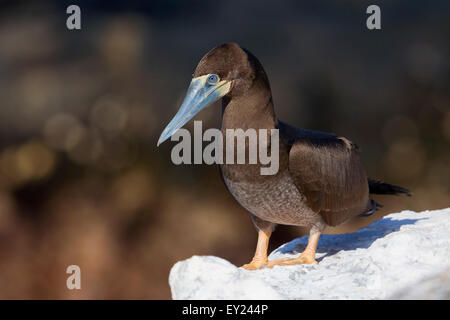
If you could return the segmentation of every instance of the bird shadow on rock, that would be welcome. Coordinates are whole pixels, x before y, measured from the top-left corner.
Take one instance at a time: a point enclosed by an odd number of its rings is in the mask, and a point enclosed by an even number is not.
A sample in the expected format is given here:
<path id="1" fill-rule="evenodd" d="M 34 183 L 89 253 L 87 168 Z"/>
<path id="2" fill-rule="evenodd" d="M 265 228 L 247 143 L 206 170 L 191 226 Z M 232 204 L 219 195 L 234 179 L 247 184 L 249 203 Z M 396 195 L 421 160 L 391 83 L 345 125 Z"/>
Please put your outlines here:
<path id="1" fill-rule="evenodd" d="M 321 235 L 318 246 L 316 258 L 318 262 L 343 250 L 347 251 L 362 248 L 366 249 L 370 247 L 374 241 L 384 237 L 393 232 L 399 231 L 402 226 L 415 224 L 418 220 L 424 220 L 429 218 L 406 219 L 396 220 L 389 218 L 385 218 L 375 222 L 368 226 L 357 231 L 357 232 L 345 234 L 325 234 Z M 274 254 L 291 254 L 289 255 L 300 254 L 305 248 L 308 241 L 308 236 L 304 236 L 293 240 L 285 244 L 271 253 Z"/>

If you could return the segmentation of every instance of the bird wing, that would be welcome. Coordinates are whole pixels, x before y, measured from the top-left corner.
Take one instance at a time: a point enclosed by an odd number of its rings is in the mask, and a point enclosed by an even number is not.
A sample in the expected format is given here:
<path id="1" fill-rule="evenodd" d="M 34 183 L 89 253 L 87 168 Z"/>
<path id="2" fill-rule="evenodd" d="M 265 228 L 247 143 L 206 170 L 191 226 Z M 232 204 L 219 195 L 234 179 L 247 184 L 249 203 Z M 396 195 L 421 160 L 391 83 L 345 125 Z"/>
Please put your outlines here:
<path id="1" fill-rule="evenodd" d="M 368 181 L 365 171 L 360 162 L 357 146 L 347 139 L 332 134 L 296 128 L 285 124 L 281 123 L 281 136 L 289 137 L 287 143 L 291 146 L 289 154 L 289 171 L 296 186 L 304 198 L 307 205 L 315 212 L 319 213 L 328 225 L 335 226 L 354 216 L 365 212 L 369 207 L 368 190 Z"/>

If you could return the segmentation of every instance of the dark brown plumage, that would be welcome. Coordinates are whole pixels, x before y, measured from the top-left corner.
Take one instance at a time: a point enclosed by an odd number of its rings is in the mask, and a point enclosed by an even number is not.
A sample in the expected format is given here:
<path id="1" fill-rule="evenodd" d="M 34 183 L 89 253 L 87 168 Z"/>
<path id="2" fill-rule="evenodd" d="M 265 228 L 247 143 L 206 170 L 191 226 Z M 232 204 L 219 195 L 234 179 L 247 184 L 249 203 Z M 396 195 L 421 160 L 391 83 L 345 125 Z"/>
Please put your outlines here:
<path id="1" fill-rule="evenodd" d="M 229 190 L 238 202 L 252 214 L 252 219 L 258 230 L 258 245 L 253 261 L 243 267 L 253 269 L 263 266 L 284 265 L 299 263 L 314 263 L 315 252 L 319 236 L 326 226 L 336 226 L 355 216 L 371 214 L 376 210 L 377 204 L 369 198 L 369 192 L 385 194 L 409 194 L 407 189 L 368 179 L 359 158 L 358 149 L 350 140 L 333 134 L 297 128 L 278 120 L 275 115 L 270 86 L 266 73 L 257 58 L 248 51 L 233 43 L 228 43 L 215 48 L 206 54 L 199 63 L 194 74 L 194 80 L 210 74 L 218 75 L 221 81 L 229 83 L 230 87 L 222 99 L 222 132 L 225 136 L 227 129 L 279 129 L 279 171 L 274 175 L 260 175 L 261 164 L 226 164 L 220 165 L 222 177 Z M 288 260 L 267 262 L 267 246 L 271 232 L 276 224 L 286 224 L 310 227 L 310 241 L 305 251 L 299 258 Z M 266 147 L 270 150 L 270 139 Z M 227 150 L 224 144 L 224 155 Z M 237 146 L 235 141 L 235 155 Z"/>
<path id="2" fill-rule="evenodd" d="M 305 198 L 307 205 L 315 212 L 319 213 L 327 225 L 336 226 L 356 215 L 367 211 L 372 207 L 368 197 L 369 191 L 366 174 L 359 160 L 358 150 L 354 144 L 345 138 L 324 134 L 318 135 L 311 132 L 304 134 L 297 128 L 298 132 L 289 153 L 289 170 L 297 187 Z"/>

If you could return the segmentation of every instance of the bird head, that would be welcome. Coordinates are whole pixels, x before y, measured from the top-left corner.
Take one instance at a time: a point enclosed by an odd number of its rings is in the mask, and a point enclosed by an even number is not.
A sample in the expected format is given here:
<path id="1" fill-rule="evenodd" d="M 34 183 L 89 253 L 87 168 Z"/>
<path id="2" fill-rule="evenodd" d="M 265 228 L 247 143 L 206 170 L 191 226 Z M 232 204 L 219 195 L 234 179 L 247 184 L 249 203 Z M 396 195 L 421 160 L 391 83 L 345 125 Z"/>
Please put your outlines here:
<path id="1" fill-rule="evenodd" d="M 225 96 L 229 96 L 230 98 L 244 94 L 253 84 L 255 77 L 255 69 L 253 65 L 257 60 L 248 52 L 235 43 L 226 43 L 211 50 L 203 56 L 197 66 L 183 102 L 180 107 L 177 113 L 163 131 L 158 141 L 158 146 L 173 135 L 176 131 L 184 125 L 200 111 Z"/>

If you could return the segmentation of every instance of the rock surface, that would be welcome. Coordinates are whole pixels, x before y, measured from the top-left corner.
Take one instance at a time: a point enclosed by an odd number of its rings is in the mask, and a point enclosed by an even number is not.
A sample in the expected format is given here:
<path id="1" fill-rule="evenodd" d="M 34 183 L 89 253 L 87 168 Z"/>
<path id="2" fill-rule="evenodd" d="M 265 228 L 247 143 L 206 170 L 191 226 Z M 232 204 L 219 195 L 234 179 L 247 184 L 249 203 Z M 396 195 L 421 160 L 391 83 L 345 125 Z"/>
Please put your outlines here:
<path id="1" fill-rule="evenodd" d="M 419 282 L 409 286 L 401 290 L 393 296 L 390 299 L 405 300 L 450 300 L 450 267 L 442 272 L 430 277 L 426 278 Z"/>
<path id="2" fill-rule="evenodd" d="M 225 260 L 214 256 L 198 256 L 176 263 L 170 273 L 169 281 L 173 299 L 356 299 L 449 298 L 450 235 L 450 208 L 442 210 L 417 212 L 405 211 L 389 215 L 354 233 L 338 235 L 321 235 L 317 256 L 318 265 L 305 265 L 287 266 L 251 271 L 237 267 Z M 269 260 L 284 257 L 294 257 L 301 253 L 307 242 L 307 237 L 302 237 L 285 244 L 270 254 Z"/>

